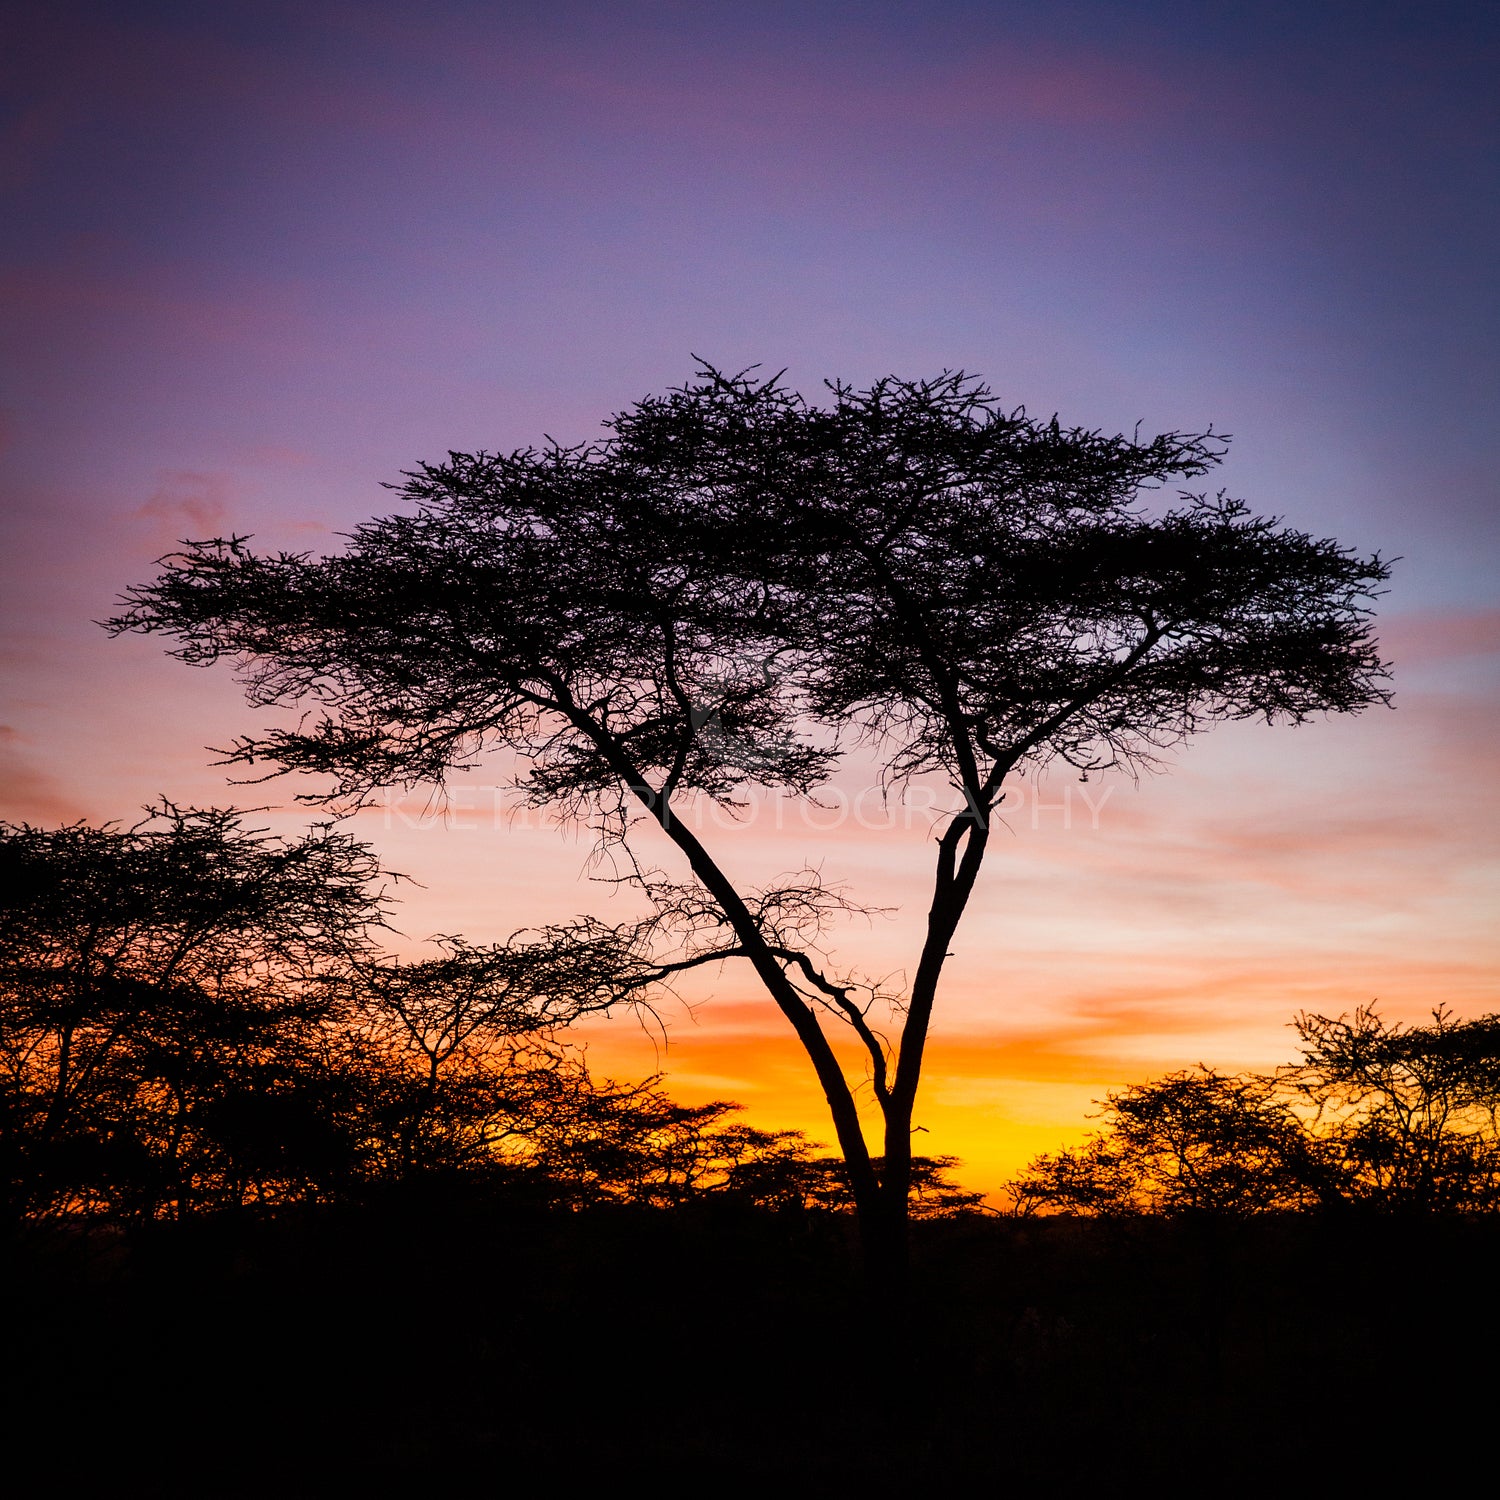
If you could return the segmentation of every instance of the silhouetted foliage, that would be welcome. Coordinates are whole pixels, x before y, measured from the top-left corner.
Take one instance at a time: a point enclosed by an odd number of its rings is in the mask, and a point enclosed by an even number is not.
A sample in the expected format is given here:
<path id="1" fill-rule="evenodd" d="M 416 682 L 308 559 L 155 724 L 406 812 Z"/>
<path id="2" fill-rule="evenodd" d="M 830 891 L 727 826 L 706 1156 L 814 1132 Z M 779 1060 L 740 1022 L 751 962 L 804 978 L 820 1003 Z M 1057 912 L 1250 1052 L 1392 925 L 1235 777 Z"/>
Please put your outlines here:
<path id="1" fill-rule="evenodd" d="M 7 1121 L 9 1198 L 14 1208 L 32 1211 L 80 1210 L 102 1203 L 146 1213 L 220 1190 L 239 1169 L 277 1157 L 295 1128 L 305 1172 L 322 1154 L 315 1142 L 335 1127 L 326 1110 L 310 1109 L 295 1085 L 305 1070 L 323 1066 L 321 1025 L 328 1013 L 326 970 L 367 949 L 384 910 L 374 857 L 349 836 L 324 827 L 289 843 L 248 828 L 234 811 L 183 809 L 165 801 L 134 827 L 72 825 L 56 830 L 0 825 L 0 882 L 9 893 L 0 912 L 0 1050 Z M 236 1168 L 219 1149 L 232 1139 Z"/>
<path id="2" fill-rule="evenodd" d="M 379 1080 L 379 1175 L 400 1176 L 416 1171 L 493 1171 L 517 1137 L 535 1135 L 541 1117 L 571 1118 L 593 1088 L 583 1067 L 554 1044 L 553 1034 L 585 1014 L 607 1008 L 620 998 L 607 979 L 618 967 L 613 933 L 582 930 L 577 925 L 512 936 L 511 942 L 479 947 L 454 936 L 440 938 L 441 956 L 412 962 L 357 960 L 339 978 L 351 1029 L 360 1037 L 365 1069 Z"/>
<path id="3" fill-rule="evenodd" d="M 413 509 L 356 527 L 341 555 L 254 554 L 241 537 L 186 544 L 153 583 L 131 591 L 110 629 L 168 632 L 185 662 L 236 661 L 254 704 L 307 704 L 309 720 L 236 743 L 229 760 L 247 767 L 328 774 L 327 801 L 353 806 L 383 787 L 435 782 L 495 746 L 524 757 L 521 795 L 588 819 L 606 842 L 624 843 L 638 819 L 655 824 L 688 864 L 695 885 L 672 884 L 627 859 L 660 919 L 621 932 L 622 992 L 728 957 L 748 960 L 806 1049 L 828 1102 L 861 1218 L 882 1262 L 899 1267 L 912 1177 L 913 1110 L 938 983 L 1011 777 L 1056 761 L 1080 773 L 1146 765 L 1208 723 L 1251 718 L 1293 723 L 1386 700 L 1368 606 L 1388 567 L 1253 514 L 1221 493 L 1149 510 L 1141 491 L 1204 474 L 1224 453 L 1215 434 L 1167 433 L 1145 442 L 1034 420 L 963 375 L 832 388 L 826 410 L 771 380 L 704 369 L 699 382 L 616 415 L 602 444 L 451 456 L 410 473 L 401 494 Z M 810 794 L 856 737 L 878 753 L 887 785 L 927 772 L 947 778 L 959 803 L 941 831 L 926 936 L 902 993 L 829 969 L 818 935 L 850 903 L 805 878 L 770 892 L 741 891 L 681 814 L 695 796 L 735 807 L 750 787 Z M 882 1115 L 884 1155 L 865 1140 L 854 1091 L 867 1082 Z M 846 1076 L 825 1027 L 852 1027 L 867 1078 Z"/>
<path id="4" fill-rule="evenodd" d="M 1500 1016 L 1460 1022 L 1440 1008 L 1426 1027 L 1386 1023 L 1372 1006 L 1348 1018 L 1303 1014 L 1292 1023 L 1304 1046 L 1302 1062 L 1269 1075 L 1225 1076 L 1201 1067 L 1108 1095 L 1103 1126 L 1081 1148 L 1038 1157 L 1009 1188 L 1015 1210 L 1101 1215 L 1196 1212 L 1239 1214 L 1357 1206 L 1391 1212 L 1481 1212 L 1500 1205 Z"/>
<path id="5" fill-rule="evenodd" d="M 1040 1208 L 1093 1215 L 1129 1213 L 1225 1212 L 1238 1213 L 1309 1207 L 1316 1147 L 1272 1080 L 1254 1076 L 1228 1077 L 1201 1067 L 1108 1095 L 1104 1111 L 1105 1127 L 1079 1149 L 1038 1157 L 1010 1189 L 1021 1212 Z"/>
<path id="6" fill-rule="evenodd" d="M 1444 1008 L 1435 1009 L 1431 1026 L 1409 1026 L 1384 1021 L 1373 1007 L 1363 1007 L 1350 1018 L 1303 1014 L 1294 1023 L 1304 1046 L 1302 1063 L 1281 1078 L 1296 1100 L 1313 1108 L 1312 1125 L 1336 1164 L 1339 1190 L 1350 1200 L 1395 1210 L 1468 1211 L 1495 1209 L 1500 1198 L 1500 1014 L 1459 1022 Z"/>
<path id="7" fill-rule="evenodd" d="M 517 935 L 508 943 L 480 946 L 447 936 L 437 957 L 403 962 L 383 956 L 375 944 L 387 909 L 369 849 L 326 828 L 291 842 L 270 837 L 233 812 L 163 805 L 130 829 L 79 824 L 55 830 L 0 824 L 0 864 L 10 893 L 0 914 L 0 1053 L 8 1202 L 13 1216 L 152 1220 L 215 1209 L 346 1201 L 421 1180 L 461 1194 L 507 1192 L 570 1209 L 609 1202 L 671 1208 L 718 1197 L 752 1208 L 838 1212 L 852 1202 L 844 1170 L 799 1134 L 725 1122 L 737 1105 L 680 1106 L 653 1080 L 632 1087 L 595 1079 L 558 1034 L 580 1016 L 620 1001 L 616 932 L 586 922 Z M 922 1163 L 923 1203 L 930 1213 L 959 1212 L 978 1201 L 946 1180 L 949 1159 Z"/>

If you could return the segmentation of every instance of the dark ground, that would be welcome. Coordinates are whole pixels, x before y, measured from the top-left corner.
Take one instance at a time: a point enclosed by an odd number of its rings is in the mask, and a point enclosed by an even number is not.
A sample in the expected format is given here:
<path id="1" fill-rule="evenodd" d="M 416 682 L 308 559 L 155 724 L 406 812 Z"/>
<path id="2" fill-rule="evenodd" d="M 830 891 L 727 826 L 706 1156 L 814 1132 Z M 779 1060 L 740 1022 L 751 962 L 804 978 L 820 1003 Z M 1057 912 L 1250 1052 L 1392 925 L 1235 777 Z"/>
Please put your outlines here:
<path id="1" fill-rule="evenodd" d="M 489 1494 L 593 1487 L 633 1475 L 657 1493 L 1041 1491 L 1300 1492 L 1323 1477 L 1347 1485 L 1417 1464 L 1429 1485 L 1470 1458 L 1493 1467 L 1499 1222 L 1371 1219 L 1196 1222 L 960 1221 L 919 1226 L 916 1309 L 905 1363 L 862 1311 L 844 1226 L 734 1213 L 542 1210 L 409 1199 L 367 1209 L 298 1211 L 271 1221 L 215 1219 L 120 1233 L 33 1230 L 9 1249 L 7 1451 L 37 1457 L 37 1494 Z"/>

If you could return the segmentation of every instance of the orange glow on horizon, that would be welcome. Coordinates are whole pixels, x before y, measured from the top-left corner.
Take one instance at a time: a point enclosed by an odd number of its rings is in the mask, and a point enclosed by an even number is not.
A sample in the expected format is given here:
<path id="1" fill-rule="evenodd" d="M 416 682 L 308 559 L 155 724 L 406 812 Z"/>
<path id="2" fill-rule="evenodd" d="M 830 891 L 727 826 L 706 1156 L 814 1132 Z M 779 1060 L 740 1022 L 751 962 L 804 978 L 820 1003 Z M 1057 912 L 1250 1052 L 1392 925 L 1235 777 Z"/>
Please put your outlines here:
<path id="1" fill-rule="evenodd" d="M 1375 1000 L 1390 1017 L 1419 1020 L 1441 1002 L 1468 1016 L 1500 1009 L 1494 954 L 1496 887 L 1489 831 L 1500 817 L 1500 785 L 1490 772 L 1500 715 L 1478 688 L 1498 649 L 1494 612 L 1394 619 L 1381 631 L 1397 661 L 1399 709 L 1290 730 L 1234 725 L 1203 735 L 1159 778 L 1076 787 L 1057 776 L 1018 787 L 963 926 L 940 995 L 918 1104 L 922 1150 L 961 1157 L 964 1184 L 992 1193 L 1033 1155 L 1079 1139 L 1104 1093 L 1200 1061 L 1228 1070 L 1271 1067 L 1294 1057 L 1288 1021 L 1301 1008 L 1335 1015 Z M 509 768 L 486 763 L 440 798 L 424 793 L 368 810 L 349 825 L 412 883 L 396 885 L 391 947 L 413 956 L 439 931 L 486 943 L 587 910 L 608 921 L 632 915 L 632 898 L 598 882 L 589 835 L 540 815 L 516 816 L 497 787 Z M 189 673 L 144 640 L 107 643 L 150 689 L 114 702 L 123 754 L 100 767 L 85 731 L 43 762 L 19 732 L 0 738 L 7 767 L 5 816 L 49 824 L 130 812 L 130 788 L 162 786 L 184 801 L 282 804 L 254 821 L 293 834 L 309 821 L 286 787 L 228 788 L 199 746 L 225 743 L 255 718 L 227 673 Z M 882 810 L 857 768 L 849 768 L 842 816 L 764 807 L 746 824 L 707 817 L 704 835 L 738 878 L 755 882 L 812 862 L 856 899 L 892 912 L 850 922 L 829 936 L 835 960 L 897 983 L 915 955 L 931 864 L 929 787 L 906 808 Z M 831 1146 L 832 1128 L 809 1066 L 782 1019 L 743 969 L 698 975 L 684 991 L 693 1013 L 667 1002 L 665 1052 L 628 1015 L 583 1027 L 594 1072 L 629 1082 L 663 1071 L 667 1090 L 685 1103 L 736 1100 L 752 1124 L 795 1129 Z M 645 829 L 639 851 L 646 861 L 670 857 Z M 103 657 L 83 706 L 104 701 Z M 844 1048 L 853 1077 L 863 1076 L 862 1057 Z"/>

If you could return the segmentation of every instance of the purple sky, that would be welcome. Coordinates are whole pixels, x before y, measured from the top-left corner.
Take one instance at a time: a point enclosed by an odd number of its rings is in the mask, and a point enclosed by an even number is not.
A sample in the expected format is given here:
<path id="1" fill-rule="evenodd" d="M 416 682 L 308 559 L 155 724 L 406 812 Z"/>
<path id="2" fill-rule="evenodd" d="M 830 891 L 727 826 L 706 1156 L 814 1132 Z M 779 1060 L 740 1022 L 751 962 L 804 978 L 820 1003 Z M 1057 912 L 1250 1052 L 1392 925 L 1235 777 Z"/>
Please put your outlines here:
<path id="1" fill-rule="evenodd" d="M 1494 1008 L 1497 593 L 1497 15 L 1493 6 L 1342 4 L 355 4 L 81 5 L 4 5 L 0 58 L 0 470 L 4 483 L 5 817 L 124 817 L 159 790 L 198 802 L 237 799 L 202 749 L 257 724 L 228 677 L 180 668 L 149 638 L 110 642 L 91 623 L 180 536 L 240 530 L 276 546 L 336 547 L 335 533 L 389 503 L 379 486 L 424 457 L 591 434 L 606 413 L 688 377 L 694 352 L 724 366 L 786 366 L 798 385 L 963 367 L 984 374 L 1006 402 L 1093 427 L 1220 427 L 1236 437 L 1221 483 L 1308 530 L 1403 557 L 1386 602 L 1400 710 L 1288 736 L 1228 732 L 1140 791 L 1124 786 L 1096 829 L 1017 822 L 1016 871 L 996 874 L 996 904 L 975 914 L 985 956 L 956 974 L 952 1052 L 953 1139 L 985 1161 L 982 1121 L 1033 1089 L 1035 1131 L 1067 1129 L 1090 1096 L 1151 1066 L 1284 1055 L 1282 1024 L 1296 1005 L 1351 1006 L 1381 987 L 1396 1010 Z M 368 827 L 426 887 L 408 902 L 414 936 L 457 927 L 479 940 L 599 902 L 576 884 L 583 853 L 554 834 L 409 827 Z M 803 1105 L 734 1063 L 732 1002 L 678 1050 L 682 1087 L 731 1092 L 791 1119 Z M 840 829 L 830 845 L 897 902 L 917 899 L 910 848 Z"/>

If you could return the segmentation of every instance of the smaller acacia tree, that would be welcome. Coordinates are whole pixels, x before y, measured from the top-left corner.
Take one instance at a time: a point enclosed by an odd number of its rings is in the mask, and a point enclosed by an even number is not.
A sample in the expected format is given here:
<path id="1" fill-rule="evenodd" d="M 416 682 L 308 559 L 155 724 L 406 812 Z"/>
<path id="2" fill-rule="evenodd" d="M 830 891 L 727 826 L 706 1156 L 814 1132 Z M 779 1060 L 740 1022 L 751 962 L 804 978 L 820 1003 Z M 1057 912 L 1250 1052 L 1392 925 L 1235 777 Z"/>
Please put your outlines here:
<path id="1" fill-rule="evenodd" d="M 600 444 L 465 455 L 418 468 L 401 490 L 410 509 L 358 526 L 339 555 L 254 554 L 240 537 L 185 545 L 154 582 L 130 591 L 109 629 L 167 632 L 187 662 L 238 661 L 252 702 L 308 706 L 303 724 L 237 743 L 232 762 L 331 775 L 326 802 L 354 806 L 385 786 L 434 783 L 487 749 L 508 746 L 526 762 L 521 795 L 586 817 L 604 840 L 623 845 L 646 823 L 674 846 L 690 879 L 670 882 L 630 861 L 658 916 L 621 933 L 620 993 L 632 996 L 697 964 L 744 959 L 803 1045 L 828 1104 L 873 1269 L 899 1277 L 912 1182 L 914 1109 L 939 984 L 1011 778 L 1056 760 L 1080 773 L 1143 766 L 1213 721 L 1250 718 L 1293 723 L 1387 699 L 1368 617 L 1387 565 L 1260 517 L 1220 494 L 1148 509 L 1142 490 L 1203 475 L 1225 451 L 1213 433 L 1111 437 L 1006 410 L 968 376 L 831 387 L 831 405 L 817 408 L 778 381 L 705 369 L 696 383 L 618 414 Z M 931 905 L 906 986 L 892 994 L 829 965 L 818 939 L 840 899 L 804 877 L 762 892 L 741 889 L 683 814 L 695 798 L 735 807 L 756 788 L 810 796 L 856 739 L 879 755 L 886 785 L 933 773 L 950 783 L 957 806 L 936 836 Z M 848 1026 L 863 1055 L 862 1077 L 842 1067 L 828 1027 Z M 867 1084 L 881 1115 L 873 1150 L 856 1102 Z"/>
<path id="2" fill-rule="evenodd" d="M 1303 1062 L 1284 1073 L 1282 1082 L 1306 1106 L 1338 1165 L 1339 1188 L 1349 1200 L 1389 1210 L 1429 1212 L 1474 1212 L 1500 1207 L 1500 1016 L 1489 1015 L 1461 1022 L 1442 1006 L 1433 1011 L 1431 1026 L 1409 1026 L 1386 1021 L 1372 1005 L 1336 1019 L 1304 1012 L 1293 1024 L 1303 1044 Z"/>
<path id="3" fill-rule="evenodd" d="M 1238 1214 L 1307 1208 L 1321 1201 L 1331 1169 L 1275 1078 L 1252 1075 L 1227 1076 L 1202 1066 L 1107 1095 L 1102 1126 L 1081 1148 L 1037 1157 L 1009 1187 L 1015 1210 L 1023 1214 L 1041 1210 L 1094 1216 L 1195 1213 Z"/>
<path id="4" fill-rule="evenodd" d="M 132 827 L 0 825 L 0 882 L 10 894 L 0 913 L 0 1041 L 13 1209 L 34 1212 L 185 1191 L 178 1168 L 227 1072 L 242 1074 L 271 1051 L 286 1059 L 310 1040 L 327 1005 L 324 983 L 329 968 L 371 949 L 372 931 L 383 924 L 385 909 L 375 856 L 345 833 L 324 827 L 289 842 L 245 826 L 244 815 L 230 810 L 183 808 L 164 800 Z"/>
<path id="5" fill-rule="evenodd" d="M 454 936 L 439 937 L 440 955 L 408 962 L 360 955 L 334 980 L 378 1064 L 385 1138 L 395 1157 L 384 1169 L 397 1176 L 434 1168 L 464 1169 L 497 1164 L 499 1148 L 509 1139 L 536 1137 L 540 1115 L 573 1116 L 597 1094 L 584 1069 L 555 1044 L 556 1032 L 585 1015 L 617 1005 L 622 958 L 615 930 L 586 921 L 513 936 L 508 943 L 479 946 Z"/>

